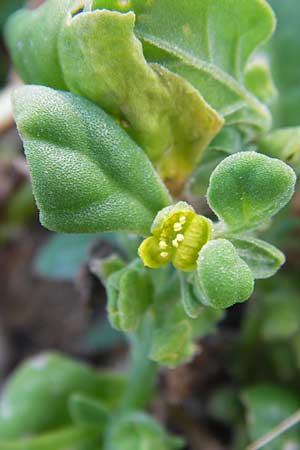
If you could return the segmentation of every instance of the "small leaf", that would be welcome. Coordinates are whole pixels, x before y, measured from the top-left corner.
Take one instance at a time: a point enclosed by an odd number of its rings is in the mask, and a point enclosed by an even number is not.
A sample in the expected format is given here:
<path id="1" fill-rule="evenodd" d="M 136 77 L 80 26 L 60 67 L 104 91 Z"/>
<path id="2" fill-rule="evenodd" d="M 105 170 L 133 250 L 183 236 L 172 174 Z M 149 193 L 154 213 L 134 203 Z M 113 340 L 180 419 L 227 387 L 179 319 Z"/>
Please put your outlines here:
<path id="1" fill-rule="evenodd" d="M 127 331 L 135 330 L 138 326 L 144 313 L 152 301 L 152 284 L 150 275 L 141 265 L 140 261 L 134 261 L 131 265 L 119 271 L 112 274 L 107 281 L 107 288 L 108 302 L 107 307 L 108 315 L 111 325 L 118 330 Z"/>
<path id="2" fill-rule="evenodd" d="M 269 156 L 274 157 L 281 159 L 288 164 L 293 167 L 293 168 L 297 174 L 300 174 L 300 127 L 292 127 L 290 128 L 284 128 L 273 131 L 263 137 L 259 142 L 259 150 Z"/>
<path id="3" fill-rule="evenodd" d="M 185 276 L 183 272 L 178 272 L 180 280 L 181 294 L 181 300 L 186 313 L 190 318 L 194 319 L 198 317 L 201 313 L 203 309 L 202 305 L 195 295 L 193 287 L 191 280 L 189 280 L 189 276 Z"/>
<path id="4" fill-rule="evenodd" d="M 168 436 L 161 426 L 152 418 L 144 413 L 140 412 L 132 412 L 122 417 L 119 420 L 115 421 L 111 429 L 105 446 L 105 450 L 155 450 L 179 450 L 183 448 L 184 443 L 182 439 L 175 437 Z"/>
<path id="5" fill-rule="evenodd" d="M 125 262 L 116 254 L 112 254 L 104 258 L 99 259 L 95 259 L 90 262 L 90 269 L 93 274 L 99 278 L 103 285 L 105 285 L 108 278 L 114 273 L 119 271 L 125 267 Z"/>
<path id="6" fill-rule="evenodd" d="M 173 368 L 182 363 L 189 361 L 195 353 L 196 348 L 193 342 L 192 335 L 192 328 L 190 323 L 183 318 L 183 320 L 171 323 L 170 319 L 167 325 L 155 330 L 151 350 L 149 356 L 152 360 L 169 367 Z"/>
<path id="7" fill-rule="evenodd" d="M 274 84 L 271 73 L 269 64 L 267 58 L 262 55 L 258 55 L 246 66 L 245 75 L 245 85 L 250 92 L 254 92 L 252 93 L 263 102 L 267 104 L 271 104 L 275 99 L 277 95 L 277 90 Z"/>
<path id="8" fill-rule="evenodd" d="M 106 424 L 108 420 L 109 416 L 109 411 L 106 406 L 106 405 L 97 400 L 81 394 L 73 394 L 69 400 L 69 406 L 70 414 L 74 422 L 80 425 L 98 425 L 100 427 Z"/>
<path id="9" fill-rule="evenodd" d="M 217 309 L 222 308 L 226 308 L 238 302 L 242 302 L 249 298 L 253 290 L 254 283 L 252 273 L 250 269 L 247 265 L 239 256 L 233 245 L 228 241 L 224 239 L 209 241 L 202 249 L 199 254 L 197 272 L 199 284 L 204 296 L 206 304 Z"/>
<path id="10" fill-rule="evenodd" d="M 291 198 L 293 194 L 296 178 L 294 171 L 280 160 L 270 158 L 264 155 L 253 152 L 241 152 L 230 156 L 221 162 L 211 175 L 208 193 L 208 201 L 210 206 L 213 210 L 225 223 L 230 231 L 233 232 L 255 228 L 268 220 L 284 206 Z"/>
<path id="11" fill-rule="evenodd" d="M 157 212 L 169 203 L 169 196 L 143 151 L 134 143 L 118 125 L 99 108 L 87 100 L 74 95 L 39 86 L 29 86 L 16 89 L 14 96 L 14 110 L 19 131 L 24 141 L 25 151 L 29 164 L 33 181 L 33 188 L 40 211 L 41 222 L 51 230 L 66 232 L 92 232 L 125 230 L 146 235 Z"/>
<path id="12" fill-rule="evenodd" d="M 68 409 L 68 401 L 73 392 L 99 398 L 109 409 L 117 403 L 124 388 L 125 382 L 124 378 L 110 373 L 99 373 L 85 365 L 54 353 L 46 353 L 32 359 L 20 366 L 9 380 L 2 394 L 0 405 L 0 435 L 3 440 L 15 439 L 65 426 L 72 423 Z"/>
<path id="13" fill-rule="evenodd" d="M 250 237 L 235 237 L 227 237 L 235 247 L 240 257 L 245 261 L 252 271 L 254 278 L 268 278 L 275 274 L 284 263 L 285 261 L 285 257 L 283 253 L 275 247 L 261 240 Z"/>

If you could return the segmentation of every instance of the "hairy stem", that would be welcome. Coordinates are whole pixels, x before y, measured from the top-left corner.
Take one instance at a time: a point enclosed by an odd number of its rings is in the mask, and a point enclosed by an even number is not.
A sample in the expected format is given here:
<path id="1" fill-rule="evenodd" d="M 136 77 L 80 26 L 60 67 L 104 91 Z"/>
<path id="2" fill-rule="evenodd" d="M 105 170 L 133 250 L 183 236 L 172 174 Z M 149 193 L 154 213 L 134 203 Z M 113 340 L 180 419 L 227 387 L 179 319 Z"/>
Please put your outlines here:
<path id="1" fill-rule="evenodd" d="M 128 334 L 129 342 L 131 349 L 131 366 L 128 375 L 128 385 L 121 403 L 121 410 L 122 412 L 134 409 L 140 409 L 145 407 L 152 395 L 155 380 L 158 367 L 156 363 L 152 361 L 148 358 L 151 343 L 153 324 L 152 325 L 153 319 L 149 314 L 144 319 L 138 331 Z"/>

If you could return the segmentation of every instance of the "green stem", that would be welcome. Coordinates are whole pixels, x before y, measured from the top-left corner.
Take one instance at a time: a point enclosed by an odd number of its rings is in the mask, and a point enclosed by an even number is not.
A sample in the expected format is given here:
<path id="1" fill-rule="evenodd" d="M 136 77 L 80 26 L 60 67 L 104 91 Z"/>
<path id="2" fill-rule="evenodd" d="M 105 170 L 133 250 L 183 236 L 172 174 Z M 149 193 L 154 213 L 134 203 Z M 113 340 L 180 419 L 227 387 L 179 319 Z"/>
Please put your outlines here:
<path id="1" fill-rule="evenodd" d="M 131 350 L 131 366 L 128 375 L 128 384 L 120 406 L 122 412 L 123 412 L 135 409 L 141 409 L 145 407 L 153 394 L 154 383 L 156 376 L 158 365 L 148 358 L 152 338 L 153 322 L 152 318 L 149 313 L 144 319 L 138 331 L 128 334 L 129 342 Z"/>

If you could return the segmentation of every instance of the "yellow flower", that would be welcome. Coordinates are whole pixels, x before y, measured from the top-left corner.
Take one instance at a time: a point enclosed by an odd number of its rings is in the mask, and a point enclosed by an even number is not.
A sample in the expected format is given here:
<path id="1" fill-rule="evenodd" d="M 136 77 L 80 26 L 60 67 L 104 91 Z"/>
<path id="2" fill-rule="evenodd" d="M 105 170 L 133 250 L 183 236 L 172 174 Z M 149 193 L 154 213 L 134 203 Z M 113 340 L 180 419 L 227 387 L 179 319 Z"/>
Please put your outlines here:
<path id="1" fill-rule="evenodd" d="M 160 211 L 156 217 L 151 228 L 152 236 L 146 238 L 141 244 L 137 251 L 145 266 L 153 268 L 157 268 L 170 262 L 178 269 L 185 271 L 190 271 L 195 269 L 199 252 L 205 243 L 209 240 L 211 232 L 211 225 L 210 221 L 201 215 L 197 215 L 192 207 L 184 202 L 180 202 L 175 205 L 167 207 Z"/>

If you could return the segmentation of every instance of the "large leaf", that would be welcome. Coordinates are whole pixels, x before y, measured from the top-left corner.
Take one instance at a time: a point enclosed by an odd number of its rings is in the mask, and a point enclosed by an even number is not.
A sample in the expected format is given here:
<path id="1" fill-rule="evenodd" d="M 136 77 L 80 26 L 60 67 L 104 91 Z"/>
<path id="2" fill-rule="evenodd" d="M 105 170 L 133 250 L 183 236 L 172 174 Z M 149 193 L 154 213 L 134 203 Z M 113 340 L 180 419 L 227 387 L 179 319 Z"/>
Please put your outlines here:
<path id="1" fill-rule="evenodd" d="M 244 86 L 244 70 L 249 57 L 258 46 L 270 37 L 274 29 L 275 20 L 271 9 L 265 0 L 229 0 L 225 2 L 221 0 L 183 0 L 177 1 L 169 0 L 159 1 L 133 0 L 133 6 L 137 13 L 136 35 L 145 43 L 145 59 L 161 62 L 171 70 L 181 75 L 193 84 L 210 104 L 225 117 L 226 123 L 240 125 L 248 130 L 251 135 L 266 129 L 270 126 L 270 116 L 268 111 Z"/>
<path id="2" fill-rule="evenodd" d="M 183 180 L 191 171 L 198 161 L 202 152 L 223 125 L 223 119 L 205 101 L 193 87 L 181 77 L 158 65 L 149 65 L 145 60 L 141 43 L 134 34 L 135 16 L 133 12 L 124 13 L 116 11 L 114 3 L 108 0 L 98 2 L 101 8 L 113 8 L 114 12 L 107 9 L 90 11 L 90 2 L 48 0 L 45 4 L 33 12 L 26 10 L 21 11 L 11 18 L 7 27 L 7 41 L 18 71 L 27 82 L 41 84 L 59 88 L 66 88 L 95 102 L 114 117 L 147 153 L 164 178 L 176 178 L 175 186 L 181 186 Z M 39 36 L 49 35 L 49 43 Z"/>
<path id="3" fill-rule="evenodd" d="M 125 385 L 123 377 L 106 372 L 99 373 L 85 365 L 54 353 L 47 353 L 34 358 L 20 366 L 10 379 L 2 393 L 0 404 L 0 439 L 7 440 L 12 440 L 63 427 L 72 423 L 68 408 L 68 402 L 71 395 L 75 393 L 88 395 L 100 400 L 109 408 L 114 407 L 118 402 Z"/>
<path id="4" fill-rule="evenodd" d="M 264 155 L 253 152 L 241 152 L 230 156 L 221 162 L 211 175 L 208 193 L 208 200 L 209 204 L 214 211 L 225 223 L 230 230 L 236 232 L 253 228 L 267 221 L 287 203 L 293 195 L 296 178 L 294 171 L 288 166 L 280 160 L 271 158 Z"/>
<path id="5" fill-rule="evenodd" d="M 145 154 L 111 118 L 99 108 L 87 100 L 69 93 L 59 92 L 46 87 L 31 86 L 19 88 L 14 95 L 14 110 L 19 131 L 23 139 L 33 181 L 33 188 L 40 211 L 41 222 L 51 230 L 66 232 L 88 232 L 124 230 L 142 234 L 148 234 L 152 222 L 157 212 L 170 202 L 168 194 Z"/>
<path id="6" fill-rule="evenodd" d="M 223 123 L 222 118 L 213 110 L 209 106 L 192 86 L 180 77 L 170 72 L 162 66 L 147 64 L 143 54 L 141 43 L 134 35 L 135 16 L 132 11 L 126 14 L 105 10 L 98 10 L 92 12 L 79 14 L 67 20 L 61 30 L 58 42 L 60 61 L 66 83 L 70 91 L 80 94 L 95 102 L 117 118 L 127 131 L 146 152 L 151 160 L 156 164 L 161 175 L 165 178 L 176 178 L 180 180 L 189 174 L 198 161 L 203 150 L 219 130 Z"/>

